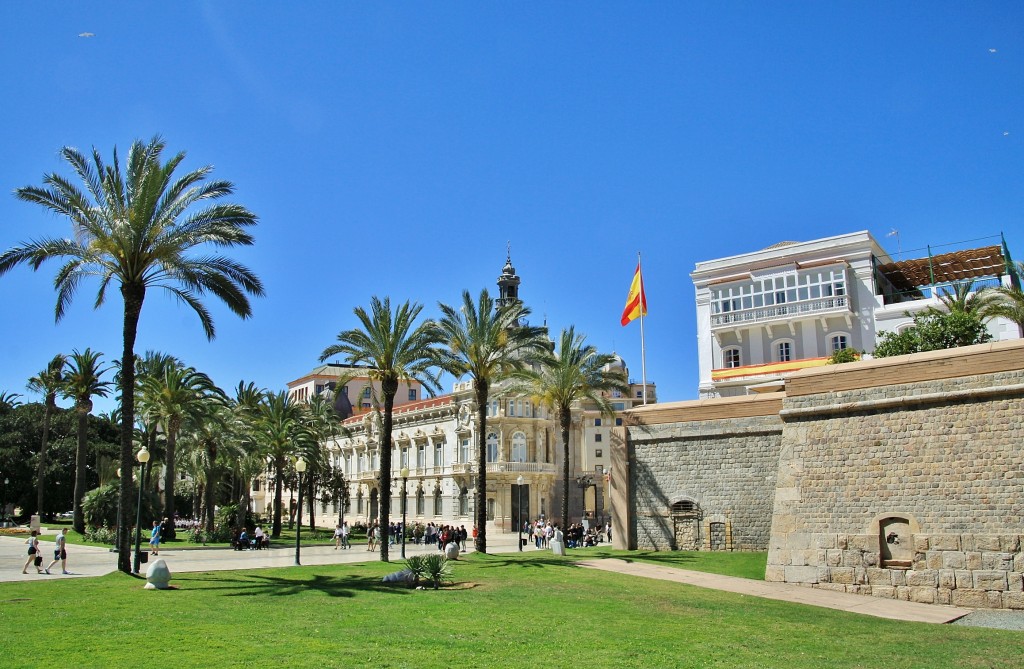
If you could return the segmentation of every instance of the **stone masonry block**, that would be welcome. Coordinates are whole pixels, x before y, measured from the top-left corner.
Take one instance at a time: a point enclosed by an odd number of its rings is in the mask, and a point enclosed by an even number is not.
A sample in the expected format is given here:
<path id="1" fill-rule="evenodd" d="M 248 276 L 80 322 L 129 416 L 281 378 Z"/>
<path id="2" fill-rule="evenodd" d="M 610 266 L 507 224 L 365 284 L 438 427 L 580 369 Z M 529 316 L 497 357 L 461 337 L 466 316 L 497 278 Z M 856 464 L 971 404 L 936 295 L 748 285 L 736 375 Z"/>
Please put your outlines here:
<path id="1" fill-rule="evenodd" d="M 878 549 L 878 539 L 875 535 L 869 534 L 862 534 L 858 535 L 849 535 L 848 539 L 850 548 L 866 552 L 876 552 Z"/>
<path id="2" fill-rule="evenodd" d="M 928 551 L 926 561 L 925 559 L 926 568 L 931 569 L 939 569 L 943 568 L 943 557 L 944 553 L 939 551 Z M 914 568 L 917 568 L 916 563 Z"/>
<path id="3" fill-rule="evenodd" d="M 842 558 L 841 562 L 842 566 L 851 567 L 858 567 L 863 566 L 863 552 L 852 550 L 844 550 L 842 553 Z"/>
<path id="4" fill-rule="evenodd" d="M 979 570 L 973 572 L 974 578 L 974 588 L 982 590 L 1004 591 L 1008 589 L 1007 578 L 1007 573 L 1003 571 L 993 570 Z"/>
<path id="5" fill-rule="evenodd" d="M 1002 607 L 1004 608 L 1018 610 L 1024 609 L 1024 592 L 1004 592 L 1002 595 Z"/>
<path id="6" fill-rule="evenodd" d="M 998 609 L 1002 607 L 1002 592 L 994 591 L 986 591 L 986 603 L 988 608 Z"/>
<path id="7" fill-rule="evenodd" d="M 836 548 L 837 542 L 837 536 L 833 534 L 817 534 L 819 535 L 814 535 L 815 547 L 822 549 L 832 549 Z"/>
<path id="8" fill-rule="evenodd" d="M 910 588 L 906 586 L 900 586 L 896 588 L 896 599 L 903 601 L 909 601 L 910 595 Z"/>
<path id="9" fill-rule="evenodd" d="M 938 582 L 938 572 L 934 570 L 926 570 L 922 571 L 908 571 L 906 574 L 906 582 L 908 586 L 917 587 L 928 587 L 933 588 L 937 586 Z"/>
<path id="10" fill-rule="evenodd" d="M 955 551 L 946 551 L 941 553 L 942 559 L 942 568 L 962 569 L 966 569 L 966 556 L 963 552 Z"/>
<path id="11" fill-rule="evenodd" d="M 906 577 L 907 571 L 903 570 L 897 570 L 888 570 L 891 578 L 891 584 L 894 586 L 900 586 L 907 585 L 906 581 Z"/>
<path id="12" fill-rule="evenodd" d="M 955 570 L 955 580 L 957 589 L 969 589 L 973 588 L 973 573 L 966 570 Z"/>
<path id="13" fill-rule="evenodd" d="M 814 586 L 814 588 L 830 591 L 837 592 L 846 592 L 846 586 L 841 584 L 833 583 L 819 583 Z"/>
<path id="14" fill-rule="evenodd" d="M 938 588 L 936 591 L 936 604 L 940 604 L 947 605 L 951 604 L 952 593 L 952 589 L 942 588 Z"/>
<path id="15" fill-rule="evenodd" d="M 961 535 L 961 550 L 966 551 L 973 551 L 978 550 L 976 547 L 975 535 L 971 534 Z"/>
<path id="16" fill-rule="evenodd" d="M 981 554 L 981 569 L 990 570 L 996 570 L 1011 571 L 1013 563 L 1013 554 L 1006 552 L 985 552 Z"/>
<path id="17" fill-rule="evenodd" d="M 781 565 L 767 565 L 765 573 L 765 581 L 770 582 L 785 582 L 785 567 Z"/>
<path id="18" fill-rule="evenodd" d="M 835 567 L 841 564 L 842 555 L 842 551 L 838 549 L 828 549 L 826 552 L 826 564 L 831 567 Z"/>
<path id="19" fill-rule="evenodd" d="M 848 549 L 848 535 L 842 534 L 837 535 L 837 548 L 844 550 Z"/>
<path id="20" fill-rule="evenodd" d="M 818 571 L 816 567 L 802 566 L 787 566 L 785 569 L 785 581 L 789 583 L 817 583 Z"/>
<path id="21" fill-rule="evenodd" d="M 874 552 L 865 552 L 862 557 L 865 567 L 877 567 L 879 563 L 879 554 Z"/>
<path id="22" fill-rule="evenodd" d="M 806 533 L 792 533 L 787 538 L 787 547 L 792 550 L 803 550 L 811 547 L 811 535 Z"/>
<path id="23" fill-rule="evenodd" d="M 966 568 L 970 570 L 975 570 L 982 569 L 982 553 L 973 551 L 971 552 L 965 552 Z"/>
<path id="24" fill-rule="evenodd" d="M 960 535 L 933 535 L 929 538 L 931 550 L 950 551 L 960 551 Z"/>
<path id="25" fill-rule="evenodd" d="M 981 551 L 1000 551 L 1001 548 L 1000 535 L 975 535 L 975 549 Z"/>
<path id="26" fill-rule="evenodd" d="M 1007 573 L 1008 581 L 1008 591 L 1019 592 L 1024 591 L 1024 574 L 1013 572 Z"/>
<path id="27" fill-rule="evenodd" d="M 830 570 L 830 576 L 831 582 L 839 584 L 853 584 L 854 574 L 854 569 L 851 567 L 832 567 Z"/>
<path id="28" fill-rule="evenodd" d="M 961 606 L 971 608 L 988 608 L 987 602 L 986 591 L 966 588 L 963 589 L 959 588 L 952 591 L 952 604 L 955 606 Z"/>
<path id="29" fill-rule="evenodd" d="M 867 583 L 866 572 L 864 568 L 860 567 L 856 567 L 854 570 L 854 585 L 863 585 Z"/>
<path id="30" fill-rule="evenodd" d="M 1000 549 L 1002 552 L 1015 553 L 1020 550 L 1021 546 L 1020 535 L 1005 535 L 1000 537 L 1001 545 Z"/>
<path id="31" fill-rule="evenodd" d="M 950 569 L 943 569 L 938 571 L 938 584 L 939 588 L 952 589 L 956 587 L 955 571 Z"/>
<path id="32" fill-rule="evenodd" d="M 910 601 L 921 603 L 935 603 L 936 597 L 936 589 L 929 587 L 912 587 L 910 590 Z"/>
<path id="33" fill-rule="evenodd" d="M 879 568 L 870 567 L 865 569 L 866 583 L 873 585 L 891 585 L 891 577 L 888 570 Z"/>
<path id="34" fill-rule="evenodd" d="M 825 566 L 818 566 L 817 569 L 816 583 L 825 583 L 829 582 L 830 578 L 830 568 Z"/>
<path id="35" fill-rule="evenodd" d="M 896 587 L 891 586 L 876 585 L 872 587 L 872 594 L 877 597 L 891 599 L 896 599 Z"/>
<path id="36" fill-rule="evenodd" d="M 929 550 L 929 540 L 927 535 L 915 535 L 913 538 L 913 549 L 918 552 L 924 552 Z"/>

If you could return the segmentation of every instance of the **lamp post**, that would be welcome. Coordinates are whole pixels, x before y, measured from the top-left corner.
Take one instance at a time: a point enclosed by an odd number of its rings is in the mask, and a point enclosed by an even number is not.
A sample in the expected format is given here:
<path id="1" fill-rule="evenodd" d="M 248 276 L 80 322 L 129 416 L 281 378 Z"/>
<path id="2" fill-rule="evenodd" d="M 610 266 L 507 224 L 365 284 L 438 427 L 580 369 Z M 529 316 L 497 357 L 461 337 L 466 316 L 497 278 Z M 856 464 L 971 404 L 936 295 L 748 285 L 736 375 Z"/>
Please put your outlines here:
<path id="1" fill-rule="evenodd" d="M 406 558 L 405 547 L 406 523 L 407 482 L 407 480 L 409 473 L 408 467 L 403 467 L 400 472 L 403 482 L 401 503 L 402 501 L 402 525 L 400 530 L 401 532 L 401 558 Z"/>
<path id="2" fill-rule="evenodd" d="M 300 456 L 295 464 L 295 468 L 298 475 L 298 505 L 297 512 L 296 535 L 295 562 L 296 567 L 300 565 L 300 539 L 302 524 L 302 476 L 305 471 L 307 466 L 305 461 Z"/>
<path id="3" fill-rule="evenodd" d="M 524 480 L 521 474 L 517 479 L 517 489 L 518 493 L 517 510 L 518 545 L 518 549 L 521 553 L 523 549 L 522 532 L 522 528 L 523 526 L 521 518 L 522 505 L 521 504 L 523 482 Z"/>
<path id="4" fill-rule="evenodd" d="M 150 458 L 150 454 L 145 445 L 136 454 L 137 461 L 140 463 L 140 478 L 138 499 L 135 540 L 135 545 L 133 569 L 133 573 L 138 574 L 140 566 L 141 514 L 142 491 L 145 483 L 145 467 Z"/>

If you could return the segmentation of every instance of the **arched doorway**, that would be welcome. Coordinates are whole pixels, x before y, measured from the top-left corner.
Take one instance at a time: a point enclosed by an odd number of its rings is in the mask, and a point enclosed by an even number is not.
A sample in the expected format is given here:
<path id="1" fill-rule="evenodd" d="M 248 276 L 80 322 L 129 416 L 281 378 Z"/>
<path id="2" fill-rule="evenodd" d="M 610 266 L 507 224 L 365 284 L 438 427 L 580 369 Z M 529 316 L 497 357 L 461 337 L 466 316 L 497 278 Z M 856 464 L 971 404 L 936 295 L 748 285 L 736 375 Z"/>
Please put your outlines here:
<path id="1" fill-rule="evenodd" d="M 377 519 L 379 515 L 379 507 L 378 490 L 372 489 L 370 494 L 369 521 L 371 523 Z"/>
<path id="2" fill-rule="evenodd" d="M 698 550 L 700 546 L 700 522 L 701 516 L 699 504 L 691 500 L 681 500 L 672 504 L 671 512 L 674 528 L 674 550 Z"/>

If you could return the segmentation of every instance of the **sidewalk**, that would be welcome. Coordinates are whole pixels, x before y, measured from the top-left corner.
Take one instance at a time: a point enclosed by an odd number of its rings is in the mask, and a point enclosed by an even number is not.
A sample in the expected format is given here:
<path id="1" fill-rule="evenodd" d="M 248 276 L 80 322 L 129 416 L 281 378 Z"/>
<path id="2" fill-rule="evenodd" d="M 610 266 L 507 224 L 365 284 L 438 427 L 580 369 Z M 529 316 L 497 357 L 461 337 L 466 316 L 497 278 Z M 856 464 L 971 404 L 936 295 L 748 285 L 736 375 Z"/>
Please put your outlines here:
<path id="1" fill-rule="evenodd" d="M 888 619 L 941 624 L 957 620 L 974 610 L 949 606 L 925 604 L 831 591 L 784 583 L 774 583 L 686 570 L 618 559 L 578 560 L 579 566 L 647 578 L 658 579 L 752 596 L 822 607 Z"/>

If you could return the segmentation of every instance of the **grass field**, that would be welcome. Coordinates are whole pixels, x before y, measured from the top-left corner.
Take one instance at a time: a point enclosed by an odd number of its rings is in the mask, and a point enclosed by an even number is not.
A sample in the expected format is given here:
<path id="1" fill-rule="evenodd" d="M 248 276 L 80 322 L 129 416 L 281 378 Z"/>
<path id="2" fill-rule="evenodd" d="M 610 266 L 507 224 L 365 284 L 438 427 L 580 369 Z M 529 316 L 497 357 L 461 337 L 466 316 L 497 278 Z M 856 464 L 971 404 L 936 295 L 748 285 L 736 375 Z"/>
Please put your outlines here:
<path id="1" fill-rule="evenodd" d="M 583 569 L 547 553 L 516 555 L 471 555 L 455 564 L 452 587 L 420 591 L 383 586 L 381 576 L 402 566 L 400 562 L 176 575 L 174 591 L 145 591 L 142 581 L 118 573 L 101 578 L 0 584 L 0 634 L 8 640 L 3 667 L 35 667 L 53 663 L 85 668 L 136 665 L 168 667 L 453 667 L 821 667 L 1020 667 L 1024 638 L 1019 632 L 895 622 L 840 612 Z M 742 558 L 722 571 L 739 572 L 749 569 Z M 630 552 L 629 559 L 651 558 Z"/>

